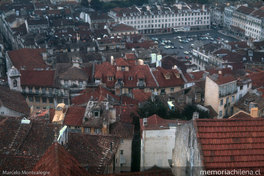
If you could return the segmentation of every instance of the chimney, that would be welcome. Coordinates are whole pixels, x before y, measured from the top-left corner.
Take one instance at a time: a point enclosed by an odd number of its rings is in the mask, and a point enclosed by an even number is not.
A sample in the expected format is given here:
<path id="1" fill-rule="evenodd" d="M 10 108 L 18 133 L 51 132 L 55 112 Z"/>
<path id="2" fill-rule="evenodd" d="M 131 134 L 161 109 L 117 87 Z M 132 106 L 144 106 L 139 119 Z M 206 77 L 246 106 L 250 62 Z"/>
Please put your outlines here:
<path id="1" fill-rule="evenodd" d="M 199 112 L 194 112 L 192 118 L 192 120 L 198 119 L 199 117 Z"/>
<path id="2" fill-rule="evenodd" d="M 257 118 L 258 116 L 258 107 L 252 107 L 250 110 L 250 114 L 253 118 Z"/>
<path id="3" fill-rule="evenodd" d="M 110 61 L 111 61 L 111 65 L 114 65 L 114 58 L 115 57 L 111 56 Z"/>
<path id="4" fill-rule="evenodd" d="M 43 52 L 42 54 L 41 52 L 43 60 L 46 61 L 47 59 L 47 52 Z"/>
<path id="5" fill-rule="evenodd" d="M 80 40 L 80 34 L 78 33 L 77 32 L 76 37 L 77 42 L 81 41 Z"/>
<path id="6" fill-rule="evenodd" d="M 147 118 L 143 118 L 143 126 L 147 126 Z"/>
<path id="7" fill-rule="evenodd" d="M 220 69 L 218 72 L 219 75 L 222 75 L 222 71 Z"/>

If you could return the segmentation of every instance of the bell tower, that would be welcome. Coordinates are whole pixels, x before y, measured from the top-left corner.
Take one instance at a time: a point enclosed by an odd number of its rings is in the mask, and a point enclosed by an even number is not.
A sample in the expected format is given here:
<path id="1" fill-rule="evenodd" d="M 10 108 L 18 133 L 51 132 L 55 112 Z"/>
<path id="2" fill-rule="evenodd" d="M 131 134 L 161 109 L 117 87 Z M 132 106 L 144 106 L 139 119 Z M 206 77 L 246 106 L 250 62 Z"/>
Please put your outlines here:
<path id="1" fill-rule="evenodd" d="M 8 70 L 7 74 L 8 78 L 8 84 L 10 89 L 13 90 L 17 91 L 22 92 L 21 83 L 21 75 L 19 71 L 13 66 L 12 67 L 12 68 Z"/>

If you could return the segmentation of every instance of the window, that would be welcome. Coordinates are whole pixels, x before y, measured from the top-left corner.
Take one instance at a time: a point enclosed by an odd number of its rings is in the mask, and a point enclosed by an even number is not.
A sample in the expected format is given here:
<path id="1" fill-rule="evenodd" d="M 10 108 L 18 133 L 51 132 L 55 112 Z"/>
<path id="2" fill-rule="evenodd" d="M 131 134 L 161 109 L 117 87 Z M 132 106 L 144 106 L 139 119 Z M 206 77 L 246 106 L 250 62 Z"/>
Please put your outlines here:
<path id="1" fill-rule="evenodd" d="M 125 66 L 121 66 L 121 71 L 125 71 Z"/>
<path id="2" fill-rule="evenodd" d="M 35 97 L 35 101 L 38 102 L 40 102 L 40 97 Z"/>
<path id="3" fill-rule="evenodd" d="M 95 129 L 95 134 L 100 134 L 101 133 L 101 129 Z"/>
<path id="4" fill-rule="evenodd" d="M 53 98 L 49 98 L 49 103 L 53 103 Z"/>
<path id="5" fill-rule="evenodd" d="M 95 117 L 99 117 L 99 112 L 97 111 L 95 111 L 94 114 Z"/>
<path id="6" fill-rule="evenodd" d="M 108 78 L 108 81 L 112 81 L 113 79 L 112 75 L 111 77 L 110 75 Z"/>
<path id="7" fill-rule="evenodd" d="M 120 150 L 120 155 L 123 155 L 123 150 Z"/>
<path id="8" fill-rule="evenodd" d="M 33 102 L 33 97 L 32 96 L 28 96 L 29 101 L 32 102 Z"/>
<path id="9" fill-rule="evenodd" d="M 222 117 L 222 111 L 219 111 L 219 117 Z"/>
<path id="10" fill-rule="evenodd" d="M 14 88 L 17 87 L 17 80 L 13 80 L 13 86 Z"/>
<path id="11" fill-rule="evenodd" d="M 173 92 L 174 92 L 174 88 L 170 88 L 170 91 Z"/>
<path id="12" fill-rule="evenodd" d="M 161 94 L 165 94 L 165 89 L 161 89 Z"/>
<path id="13" fill-rule="evenodd" d="M 223 99 L 221 99 L 220 102 L 220 106 L 224 105 L 223 104 Z"/>
<path id="14" fill-rule="evenodd" d="M 47 98 L 46 97 L 42 97 L 42 102 L 45 103 L 47 102 Z"/>
<path id="15" fill-rule="evenodd" d="M 233 95 L 232 97 L 232 102 L 236 101 L 235 100 L 235 97 Z"/>

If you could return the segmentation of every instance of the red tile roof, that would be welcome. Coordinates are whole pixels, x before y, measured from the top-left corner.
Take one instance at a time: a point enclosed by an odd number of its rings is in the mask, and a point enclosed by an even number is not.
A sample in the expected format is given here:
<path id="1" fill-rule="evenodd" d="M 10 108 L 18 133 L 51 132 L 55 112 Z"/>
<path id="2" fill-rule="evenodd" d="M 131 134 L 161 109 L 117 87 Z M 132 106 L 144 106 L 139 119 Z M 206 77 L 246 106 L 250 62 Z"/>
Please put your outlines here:
<path id="1" fill-rule="evenodd" d="M 127 139 L 132 139 L 134 135 L 134 125 L 129 123 L 120 122 L 116 122 L 110 125 L 110 134 L 113 135 L 117 136 L 124 139 L 124 138 Z"/>
<path id="2" fill-rule="evenodd" d="M 175 125 L 179 123 L 183 123 L 185 121 L 181 120 L 182 121 L 169 119 L 164 119 L 155 114 L 147 118 L 147 125 L 145 126 L 143 126 L 143 119 L 140 119 L 140 125 L 141 131 L 146 130 L 160 130 L 167 129 L 171 126 L 169 125 Z"/>
<path id="3" fill-rule="evenodd" d="M 132 92 L 134 99 L 135 99 L 139 102 L 143 102 L 148 100 L 151 96 L 152 94 L 151 92 L 147 92 L 147 93 L 140 89 L 133 89 Z"/>
<path id="4" fill-rule="evenodd" d="M 143 41 L 145 42 L 135 43 L 126 43 L 126 47 L 127 49 L 136 48 L 143 48 L 147 49 L 151 48 L 155 46 L 156 46 L 158 45 L 153 42 L 155 41 Z"/>
<path id="5" fill-rule="evenodd" d="M 167 70 L 161 67 L 157 67 L 155 71 L 153 71 L 153 73 L 159 85 L 159 87 L 170 87 L 183 86 L 184 84 L 184 80 L 180 77 L 180 73 L 175 69 L 167 69 Z M 170 78 L 169 79 L 165 79 L 166 75 Z M 176 76 L 177 74 L 179 77 L 178 79 Z"/>
<path id="6" fill-rule="evenodd" d="M 40 71 L 36 70 L 22 70 L 20 71 L 21 75 L 21 85 L 24 86 L 30 86 L 47 87 L 54 87 L 54 77 L 55 71 L 51 70 L 44 70 Z"/>
<path id="7" fill-rule="evenodd" d="M 115 59 L 116 66 L 129 66 L 129 65 L 124 58 L 119 58 Z"/>
<path id="8" fill-rule="evenodd" d="M 0 107 L 3 106 L 12 110 L 23 114 L 27 116 L 30 114 L 30 109 L 23 95 L 19 92 L 13 91 L 6 87 L 4 87 L 0 86 Z M 7 115 L 9 114 L 4 114 Z"/>
<path id="9" fill-rule="evenodd" d="M 111 164 L 113 161 L 114 155 L 115 155 L 120 143 L 120 138 L 114 136 L 92 135 L 76 133 L 69 133 L 68 140 L 68 146 L 67 146 L 69 153 L 73 155 L 79 162 L 83 167 L 87 167 L 88 168 L 88 172 L 92 174 L 92 175 L 96 175 L 103 174 L 107 166 Z"/>
<path id="10" fill-rule="evenodd" d="M 264 170 L 264 147 L 263 149 L 264 141 L 264 120 L 261 118 L 234 118 L 236 119 L 230 118 L 232 119 L 198 119 L 195 121 L 195 125 L 197 128 L 197 136 L 198 140 L 201 145 L 202 152 L 204 165 L 205 169 L 256 169 L 256 168 Z"/>
<path id="11" fill-rule="evenodd" d="M 16 68 L 20 70 L 22 68 L 26 69 L 27 70 L 32 70 L 36 68 L 46 68 L 48 67 L 43 60 L 41 53 L 45 52 L 45 49 L 37 49 L 24 48 L 20 49 L 11 51 L 8 51 L 8 54 L 13 64 Z"/>
<path id="12" fill-rule="evenodd" d="M 230 118 L 234 118 L 232 119 L 237 118 L 237 119 L 244 118 L 253 118 L 249 113 L 242 111 L 240 111 L 236 113 L 229 117 Z"/>
<path id="13" fill-rule="evenodd" d="M 84 176 L 89 175 L 85 169 L 81 167 L 78 161 L 70 154 L 64 149 L 64 147 L 57 143 L 53 143 L 47 150 L 45 153 L 35 166 L 33 170 L 31 171 L 35 172 L 39 172 L 42 171 L 49 172 L 49 175 L 56 176 Z M 32 174 L 32 176 L 34 175 L 36 174 Z M 31 176 L 31 174 L 28 175 Z"/>
<path id="14" fill-rule="evenodd" d="M 125 123 L 129 123 L 132 124 L 133 122 L 133 117 L 131 117 L 131 113 L 132 114 L 138 115 L 137 110 L 138 107 L 134 105 L 126 105 L 124 104 L 120 106 L 115 106 L 116 110 L 117 117 L 118 116 L 120 117 L 120 121 Z"/>
<path id="15" fill-rule="evenodd" d="M 112 32 L 128 32 L 126 31 L 130 32 L 132 31 L 133 32 L 138 31 L 133 27 L 125 24 L 118 24 L 116 25 L 111 28 Z"/>
<path id="16" fill-rule="evenodd" d="M 250 79 L 251 77 L 252 82 L 252 86 L 255 88 L 263 87 L 264 85 L 264 81 L 263 83 L 264 77 L 264 71 L 260 72 L 255 72 L 250 74 L 249 77 Z"/>
<path id="17" fill-rule="evenodd" d="M 157 85 L 150 71 L 150 68 L 147 66 L 149 65 L 130 65 L 129 70 L 130 71 L 122 71 L 123 75 L 123 79 L 124 85 L 123 87 L 129 88 L 133 88 L 137 87 L 138 78 L 139 79 L 144 79 L 145 83 L 146 83 L 146 87 L 157 87 Z M 109 62 L 105 62 L 101 64 L 96 66 L 95 73 L 95 78 L 97 79 L 101 79 L 103 83 L 105 83 L 107 87 L 112 88 L 114 87 L 116 80 L 115 82 L 114 75 L 115 77 L 117 71 L 116 70 L 115 66 L 110 64 Z M 106 78 L 109 76 L 113 76 L 113 80 L 110 81 Z M 133 79 L 132 80 L 128 78 L 130 77 Z M 121 73 L 120 71 L 119 75 Z"/>
<path id="18" fill-rule="evenodd" d="M 76 106 L 73 106 L 69 107 L 66 113 L 64 121 L 64 124 L 70 126 L 79 126 L 79 128 L 82 124 L 82 120 L 84 116 L 85 111 L 85 107 Z"/>
<path id="19" fill-rule="evenodd" d="M 81 94 L 82 95 L 77 96 L 72 99 L 72 104 L 78 105 L 82 105 L 87 103 L 91 98 L 92 96 L 94 100 L 98 100 L 100 101 L 104 100 L 108 97 L 112 97 L 114 100 L 118 101 L 119 99 L 119 97 L 115 95 L 111 92 L 105 88 L 104 88 L 100 86 L 99 87 L 93 88 L 88 88 L 82 91 Z"/>

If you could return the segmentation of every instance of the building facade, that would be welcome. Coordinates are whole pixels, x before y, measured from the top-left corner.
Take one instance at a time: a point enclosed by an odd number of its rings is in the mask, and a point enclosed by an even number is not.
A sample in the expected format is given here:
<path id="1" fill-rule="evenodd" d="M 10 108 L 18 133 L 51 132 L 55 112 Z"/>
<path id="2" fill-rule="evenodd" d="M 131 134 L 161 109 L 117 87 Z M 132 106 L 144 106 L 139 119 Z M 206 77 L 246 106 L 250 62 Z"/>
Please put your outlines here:
<path id="1" fill-rule="evenodd" d="M 185 4 L 175 4 L 171 7 L 167 6 L 156 5 L 139 7 L 134 6 L 127 8 L 115 8 L 109 12 L 109 16 L 113 18 L 117 22 L 122 23 L 133 26 L 135 28 L 141 33 L 153 33 L 168 32 L 172 32 L 174 29 L 177 30 L 177 28 L 187 28 L 191 30 L 194 29 L 210 29 L 210 12 L 203 6 L 193 6 L 183 3 Z"/>

